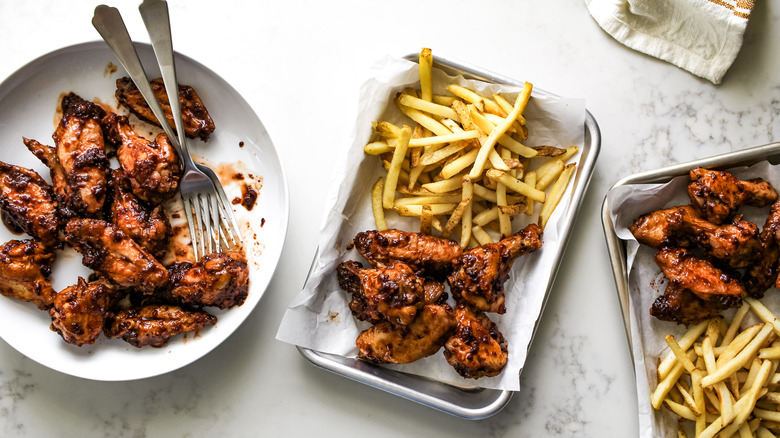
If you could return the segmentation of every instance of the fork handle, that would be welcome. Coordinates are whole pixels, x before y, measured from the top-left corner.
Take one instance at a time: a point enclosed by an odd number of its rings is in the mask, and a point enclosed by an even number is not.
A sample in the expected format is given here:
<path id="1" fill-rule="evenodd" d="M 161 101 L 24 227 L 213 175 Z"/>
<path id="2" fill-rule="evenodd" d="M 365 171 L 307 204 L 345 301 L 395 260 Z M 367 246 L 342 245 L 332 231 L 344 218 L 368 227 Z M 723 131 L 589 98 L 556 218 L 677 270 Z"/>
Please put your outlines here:
<path id="1" fill-rule="evenodd" d="M 93 25 L 114 53 L 144 98 L 171 142 L 185 159 L 190 154 L 184 154 L 180 143 L 167 121 L 163 110 L 150 86 L 149 81 L 120 13 L 116 8 L 103 5 L 98 5 L 95 10 L 92 21 Z"/>
<path id="2" fill-rule="evenodd" d="M 169 99 L 179 141 L 185 151 L 188 149 L 186 145 L 187 141 L 185 137 L 181 112 L 175 63 L 172 41 L 168 4 L 163 0 L 145 0 L 138 8 L 146 27 L 157 60 Z"/>

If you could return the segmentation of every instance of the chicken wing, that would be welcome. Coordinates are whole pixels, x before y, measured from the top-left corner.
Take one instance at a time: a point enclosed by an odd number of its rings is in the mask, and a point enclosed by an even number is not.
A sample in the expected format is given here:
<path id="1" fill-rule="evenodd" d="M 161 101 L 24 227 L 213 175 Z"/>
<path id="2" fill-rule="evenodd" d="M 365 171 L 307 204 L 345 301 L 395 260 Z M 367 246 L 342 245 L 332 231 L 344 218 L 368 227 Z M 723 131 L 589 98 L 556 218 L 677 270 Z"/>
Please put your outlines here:
<path id="1" fill-rule="evenodd" d="M 107 173 L 109 163 L 104 146 L 104 135 L 101 122 L 106 113 L 100 106 L 85 100 L 71 92 L 62 98 L 61 106 L 63 115 L 53 135 L 56 146 L 57 158 L 65 173 L 68 183 L 76 195 L 73 201 L 74 206 L 83 216 L 94 217 L 100 213 L 105 200 L 107 185 Z"/>
<path id="2" fill-rule="evenodd" d="M 66 221 L 70 219 L 78 217 L 81 203 L 79 195 L 70 185 L 64 169 L 57 158 L 57 150 L 53 147 L 42 144 L 34 139 L 23 138 L 24 144 L 43 164 L 49 168 L 52 182 L 53 191 L 56 198 L 60 219 L 60 221 Z"/>
<path id="3" fill-rule="evenodd" d="M 179 98 L 185 134 L 191 138 L 199 138 L 206 142 L 215 129 L 214 123 L 206 108 L 197 94 L 191 86 L 179 84 Z M 130 78 L 124 77 L 116 80 L 117 89 L 115 94 L 118 101 L 141 119 L 160 127 L 160 124 L 136 86 Z M 165 114 L 167 121 L 175 131 L 175 126 L 169 101 L 162 78 L 157 78 L 150 82 L 151 87 Z"/>
<path id="4" fill-rule="evenodd" d="M 746 290 L 740 281 L 714 266 L 711 262 L 698 258 L 684 249 L 674 248 L 664 248 L 657 253 L 655 257 L 656 264 L 660 267 L 665 277 L 677 287 L 690 290 L 698 297 L 704 300 L 727 299 L 739 302 L 746 294 Z"/>
<path id="5" fill-rule="evenodd" d="M 505 303 L 504 284 L 507 279 L 514 260 L 519 256 L 533 252 L 542 246 L 542 229 L 535 224 L 531 224 L 511 236 L 494 243 L 483 245 L 465 252 L 453 262 L 454 271 L 448 278 L 451 290 L 455 297 L 462 300 L 483 311 L 505 313 Z"/>
<path id="6" fill-rule="evenodd" d="M 777 239 L 780 228 L 780 201 L 776 201 L 772 206 L 770 213 L 765 221 L 760 237 L 761 247 L 756 262 L 747 269 L 744 275 L 743 281 L 748 294 L 752 297 L 757 298 L 762 298 L 767 289 L 776 284 L 778 276 L 778 261 L 780 258 L 780 246 Z"/>
<path id="7" fill-rule="evenodd" d="M 182 170 L 178 155 L 165 134 L 159 134 L 153 143 L 147 140 L 136 133 L 130 126 L 127 117 L 117 115 L 112 113 L 103 120 L 108 129 L 107 140 L 118 146 L 117 157 L 120 165 L 129 182 L 133 193 L 141 199 L 153 205 L 157 205 L 172 197 L 177 193 Z"/>
<path id="8" fill-rule="evenodd" d="M 386 321 L 380 323 L 360 333 L 356 340 L 356 344 L 359 352 L 357 357 L 376 363 L 383 363 L 406 364 L 432 355 L 439 351 L 455 327 L 455 317 L 451 308 L 446 305 L 426 305 L 420 310 L 412 323 L 406 326 L 398 326 Z"/>
<path id="9" fill-rule="evenodd" d="M 169 290 L 162 292 L 162 296 L 179 303 L 197 306 L 211 306 L 223 309 L 243 305 L 248 295 L 248 279 L 249 275 L 246 257 L 241 252 L 209 253 L 193 265 L 188 262 L 181 262 L 170 276 L 171 286 Z"/>
<path id="10" fill-rule="evenodd" d="M 691 206 L 680 206 L 656 211 L 639 217 L 629 229 L 639 242 L 657 249 L 672 246 L 686 248 L 697 246 L 708 256 L 726 262 L 730 268 L 742 268 L 752 265 L 759 255 L 761 248 L 758 227 L 753 223 L 736 218 L 731 224 L 715 225 L 701 218 L 696 210 Z"/>
<path id="11" fill-rule="evenodd" d="M 27 239 L 29 240 L 11 240 L 0 246 L 0 294 L 35 304 L 40 309 L 44 310 L 50 307 L 56 293 L 52 288 L 50 281 L 51 269 L 56 256 L 51 250 L 39 242 Z"/>
<path id="12" fill-rule="evenodd" d="M 79 276 L 77 284 L 69 287 L 58 293 L 54 299 L 53 306 L 49 311 L 52 321 L 50 328 L 61 336 L 68 343 L 79 346 L 86 344 L 93 344 L 103 331 L 105 319 L 111 302 L 114 289 L 111 285 L 103 280 L 88 283 Z"/>
<path id="13" fill-rule="evenodd" d="M 454 334 L 446 341 L 444 348 L 444 354 L 447 361 L 461 377 L 477 379 L 483 377 L 491 377 L 500 374 L 508 360 L 507 341 L 494 323 L 486 314 L 463 303 L 459 303 L 455 309 L 457 323 Z"/>
<path id="14" fill-rule="evenodd" d="M 690 290 L 681 288 L 673 284 L 669 284 L 664 293 L 655 300 L 650 310 L 650 314 L 660 320 L 674 322 L 688 326 L 716 316 L 725 310 L 736 305 L 740 300 L 734 300 L 729 297 L 725 299 L 715 299 L 704 300 L 700 298 Z"/>
<path id="15" fill-rule="evenodd" d="M 91 219 L 76 219 L 69 222 L 66 227 L 66 240 L 83 256 L 82 263 L 89 268 L 104 276 L 117 285 L 124 288 L 134 288 L 145 293 L 151 293 L 156 289 L 165 285 L 168 280 L 168 271 L 153 257 L 115 225 L 101 220 Z"/>
<path id="16" fill-rule="evenodd" d="M 443 278 L 451 272 L 453 261 L 463 253 L 457 242 L 420 233 L 407 232 L 393 229 L 379 231 L 369 231 L 358 233 L 353 242 L 354 246 L 363 257 L 374 267 L 382 267 L 389 266 L 399 261 L 408 265 L 419 275 Z"/>
<path id="17" fill-rule="evenodd" d="M 34 170 L 8 164 L 0 161 L 0 209 L 3 215 L 3 221 L 15 231 L 22 231 L 39 240 L 45 245 L 54 248 L 61 247 L 61 242 L 59 238 L 59 219 L 56 201 L 51 186 L 38 174 Z"/>
<path id="18" fill-rule="evenodd" d="M 360 263 L 353 261 L 347 261 L 337 266 L 337 276 L 340 287 L 353 295 L 349 305 L 353 314 L 357 319 L 374 323 L 378 323 L 385 320 L 397 325 L 408 325 L 414 320 L 418 310 L 425 304 L 425 294 L 424 279 L 416 275 L 408 265 L 398 262 L 390 267 L 367 269 L 363 269 Z"/>
<path id="19" fill-rule="evenodd" d="M 710 170 L 702 168 L 697 168 L 690 171 L 691 182 L 688 187 L 688 194 L 693 206 L 699 210 L 706 219 L 715 224 L 721 224 L 733 214 L 741 205 L 745 204 L 760 207 L 768 206 L 779 198 L 777 193 L 769 183 L 759 178 L 743 181 L 726 172 Z"/>
<path id="20" fill-rule="evenodd" d="M 111 174 L 110 188 L 111 192 L 110 220 L 126 234 L 148 252 L 157 259 L 161 261 L 165 254 L 172 235 L 172 229 L 167 215 L 162 205 L 151 207 L 139 200 L 129 189 L 129 184 L 121 170 L 114 170 Z"/>
<path id="21" fill-rule="evenodd" d="M 120 337 L 125 341 L 136 347 L 142 347 L 148 345 L 156 347 L 163 347 L 171 337 L 183 333 L 199 330 L 208 325 L 214 325 L 217 321 L 217 317 L 202 311 L 188 310 L 177 306 L 167 305 L 149 305 L 138 310 L 131 308 L 120 311 L 110 318 L 104 332 L 107 337 L 112 338 Z"/>

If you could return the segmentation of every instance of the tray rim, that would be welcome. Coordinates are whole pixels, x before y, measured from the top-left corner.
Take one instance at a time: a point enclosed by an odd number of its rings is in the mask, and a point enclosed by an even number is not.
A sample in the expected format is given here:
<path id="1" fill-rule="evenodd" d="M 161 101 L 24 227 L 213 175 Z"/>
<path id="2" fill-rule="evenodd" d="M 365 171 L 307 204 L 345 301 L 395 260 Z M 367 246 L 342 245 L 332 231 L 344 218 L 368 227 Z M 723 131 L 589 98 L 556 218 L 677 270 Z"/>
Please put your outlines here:
<path id="1" fill-rule="evenodd" d="M 773 158 L 780 160 L 780 141 L 766 144 L 661 167 L 651 170 L 634 173 L 622 178 L 612 185 L 605 195 L 602 205 L 602 225 L 609 254 L 617 296 L 619 302 L 631 358 L 634 364 L 633 343 L 631 332 L 631 316 L 629 304 L 629 288 L 626 252 L 626 242 L 618 237 L 615 231 L 615 226 L 610 215 L 609 194 L 615 188 L 632 184 L 649 184 L 666 182 L 675 177 L 687 175 L 692 168 L 701 167 L 716 169 L 722 169 L 731 168 L 743 165 L 750 165 L 763 161 L 769 161 Z"/>
<path id="2" fill-rule="evenodd" d="M 459 387 L 423 377 L 409 374 L 361 361 L 362 366 L 381 373 L 395 374 L 464 392 L 484 392 L 494 397 L 493 401 L 477 408 L 469 408 L 449 402 L 443 398 L 421 392 L 345 365 L 329 358 L 327 354 L 301 346 L 296 346 L 300 354 L 312 364 L 328 371 L 420 404 L 463 419 L 476 420 L 487 418 L 497 413 L 507 405 L 515 391 L 463 386 Z M 528 349 L 532 346 L 564 253 L 569 241 L 569 237 L 592 177 L 601 147 L 601 132 L 596 119 L 586 106 L 585 110 L 584 135 L 582 157 L 586 158 L 577 167 L 574 187 L 568 212 L 560 230 L 561 242 L 556 254 L 554 268 L 550 273 L 547 288 L 545 292 L 539 314 L 535 321 Z M 509 78 L 444 55 L 436 54 L 433 58 L 433 66 L 449 73 L 461 74 L 466 78 L 522 87 L 525 82 Z M 558 96 L 545 90 L 534 88 L 531 95 Z M 414 62 L 418 61 L 419 53 L 409 53 L 401 58 Z M 319 247 L 312 260 L 312 267 L 318 256 Z"/>

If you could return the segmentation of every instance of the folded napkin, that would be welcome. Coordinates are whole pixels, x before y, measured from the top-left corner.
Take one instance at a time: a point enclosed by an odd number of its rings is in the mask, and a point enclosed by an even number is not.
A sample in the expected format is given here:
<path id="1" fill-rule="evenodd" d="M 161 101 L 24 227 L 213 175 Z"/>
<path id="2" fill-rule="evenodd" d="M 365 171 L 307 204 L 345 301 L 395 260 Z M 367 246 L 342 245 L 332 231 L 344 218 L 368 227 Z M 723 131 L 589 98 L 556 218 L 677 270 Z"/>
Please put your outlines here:
<path id="1" fill-rule="evenodd" d="M 741 48 L 744 31 L 754 4 L 754 0 L 584 0 L 589 12 L 604 30 L 625 45 L 636 50 L 672 63 L 694 74 L 719 84 Z"/>

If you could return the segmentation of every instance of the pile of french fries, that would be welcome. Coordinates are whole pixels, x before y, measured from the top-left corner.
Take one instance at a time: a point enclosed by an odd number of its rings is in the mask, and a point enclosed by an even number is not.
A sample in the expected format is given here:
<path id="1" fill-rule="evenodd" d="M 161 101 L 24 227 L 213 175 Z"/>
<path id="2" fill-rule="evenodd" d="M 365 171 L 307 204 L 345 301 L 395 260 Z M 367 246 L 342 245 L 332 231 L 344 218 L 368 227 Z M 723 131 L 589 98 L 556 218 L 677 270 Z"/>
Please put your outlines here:
<path id="1" fill-rule="evenodd" d="M 667 335 L 666 341 L 671 350 L 658 364 L 658 384 L 651 396 L 651 404 L 656 409 L 667 408 L 679 417 L 678 436 L 687 437 L 687 432 L 693 431 L 695 437 L 775 437 L 780 431 L 780 375 L 777 371 L 780 360 L 780 322 L 771 311 L 758 300 L 745 297 L 745 303 L 738 309 L 730 322 L 719 316 L 690 327 L 679 340 Z M 764 322 L 740 328 L 750 311 Z"/>
<path id="2" fill-rule="evenodd" d="M 435 231 L 448 239 L 459 229 L 461 246 L 465 248 L 489 243 L 513 233 L 512 218 L 520 214 L 533 215 L 537 204 L 541 204 L 537 221 L 543 229 L 562 197 L 575 170 L 576 163 L 566 163 L 579 151 L 576 146 L 565 148 L 551 146 L 529 147 L 521 143 L 529 137 L 523 112 L 531 96 L 532 84 L 527 82 L 512 104 L 503 95 L 482 96 L 473 90 L 456 84 L 446 85 L 447 95 L 433 95 L 432 62 L 431 49 L 423 49 L 419 56 L 420 89 L 407 89 L 397 95 L 395 103 L 409 121 L 409 125 L 398 126 L 386 121 L 374 122 L 375 138 L 363 148 L 367 154 L 380 156 L 387 174 L 377 180 L 372 189 L 372 207 L 377 229 L 387 229 L 385 212 L 392 211 L 402 216 L 420 217 L 420 232 L 431 234 Z"/>

